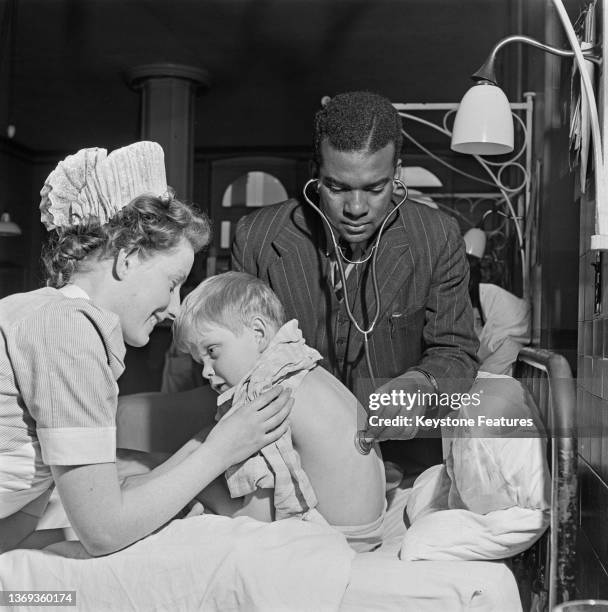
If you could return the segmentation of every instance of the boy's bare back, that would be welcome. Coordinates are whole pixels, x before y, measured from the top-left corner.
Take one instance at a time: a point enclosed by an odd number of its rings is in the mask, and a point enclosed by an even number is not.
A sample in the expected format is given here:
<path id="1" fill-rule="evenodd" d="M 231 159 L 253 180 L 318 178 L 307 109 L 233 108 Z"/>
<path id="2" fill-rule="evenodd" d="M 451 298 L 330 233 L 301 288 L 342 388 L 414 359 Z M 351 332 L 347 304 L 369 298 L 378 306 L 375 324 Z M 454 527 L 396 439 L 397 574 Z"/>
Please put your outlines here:
<path id="1" fill-rule="evenodd" d="M 302 465 L 310 480 L 318 499 L 318 510 L 331 525 L 362 525 L 377 519 L 384 510 L 385 496 L 385 480 L 383 463 L 377 446 L 368 456 L 360 454 L 353 443 L 358 429 L 357 418 L 362 422 L 365 415 L 364 409 L 349 390 L 325 369 L 318 366 L 306 375 L 294 395 L 295 403 L 290 416 L 293 443 L 301 458 Z"/>

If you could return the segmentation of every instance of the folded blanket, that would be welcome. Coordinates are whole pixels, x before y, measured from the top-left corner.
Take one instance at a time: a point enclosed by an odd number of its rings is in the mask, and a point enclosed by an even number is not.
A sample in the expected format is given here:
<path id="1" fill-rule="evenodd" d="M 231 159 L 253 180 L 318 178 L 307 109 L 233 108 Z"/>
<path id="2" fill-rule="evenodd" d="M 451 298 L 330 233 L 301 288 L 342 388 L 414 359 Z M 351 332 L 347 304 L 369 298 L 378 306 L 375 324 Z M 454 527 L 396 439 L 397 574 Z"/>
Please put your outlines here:
<path id="1" fill-rule="evenodd" d="M 274 443 L 263 448 L 259 454 L 226 470 L 226 479 L 232 498 L 241 497 L 253 492 L 258 488 L 274 488 L 275 520 L 296 516 L 302 516 L 317 505 L 317 499 L 310 481 L 301 466 L 299 455 L 293 447 L 290 429 Z M 233 406 L 252 400 L 276 384 L 293 389 L 297 388 L 304 377 L 322 358 L 318 352 L 306 345 L 296 320 L 292 320 L 281 327 L 250 372 L 234 387 L 222 394 L 218 399 L 217 421 L 228 414 Z"/>

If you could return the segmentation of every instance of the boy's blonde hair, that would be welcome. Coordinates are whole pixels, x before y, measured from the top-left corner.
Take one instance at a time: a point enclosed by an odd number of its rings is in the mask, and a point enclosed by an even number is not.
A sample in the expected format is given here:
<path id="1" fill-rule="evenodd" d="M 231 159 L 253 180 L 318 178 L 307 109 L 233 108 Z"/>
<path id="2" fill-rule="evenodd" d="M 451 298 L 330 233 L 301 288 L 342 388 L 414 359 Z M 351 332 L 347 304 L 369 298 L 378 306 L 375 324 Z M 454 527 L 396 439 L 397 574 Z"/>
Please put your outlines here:
<path id="1" fill-rule="evenodd" d="M 259 316 L 279 328 L 285 323 L 284 308 L 275 293 L 261 280 L 247 273 L 231 271 L 207 278 L 185 298 L 173 327 L 174 342 L 178 350 L 194 355 L 199 344 L 199 335 L 212 326 L 219 326 L 238 334 L 251 323 L 254 317 Z"/>

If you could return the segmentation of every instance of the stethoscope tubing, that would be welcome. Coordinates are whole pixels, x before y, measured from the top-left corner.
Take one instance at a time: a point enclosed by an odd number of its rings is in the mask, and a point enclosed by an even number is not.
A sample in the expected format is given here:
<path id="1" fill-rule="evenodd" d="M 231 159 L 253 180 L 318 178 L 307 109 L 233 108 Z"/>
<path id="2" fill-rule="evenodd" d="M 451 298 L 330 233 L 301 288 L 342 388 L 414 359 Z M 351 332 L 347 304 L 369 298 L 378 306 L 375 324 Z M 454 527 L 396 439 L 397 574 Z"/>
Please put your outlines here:
<path id="1" fill-rule="evenodd" d="M 379 244 L 386 224 L 392 215 L 398 211 L 402 204 L 406 201 L 408 193 L 406 185 L 399 179 L 394 179 L 394 181 L 400 184 L 404 190 L 404 195 L 400 201 L 388 212 L 380 227 L 376 239 L 372 248 L 373 252 L 371 264 L 372 268 L 371 275 L 375 299 L 376 303 L 374 316 L 367 329 L 363 329 L 359 324 L 352 312 L 346 289 L 346 275 L 344 265 L 344 256 L 338 245 L 334 230 L 329 220 L 323 211 L 316 205 L 311 200 L 308 196 L 307 190 L 310 185 L 318 181 L 318 179 L 310 179 L 303 188 L 303 194 L 307 202 L 321 217 L 327 226 L 333 243 L 334 250 L 337 255 L 336 259 L 341 280 L 344 291 L 344 302 L 348 317 L 357 330 L 363 335 L 366 340 L 373 331 L 378 321 L 381 310 L 381 299 L 376 270 Z"/>
<path id="2" fill-rule="evenodd" d="M 325 214 L 309 197 L 307 191 L 310 185 L 318 183 L 319 179 L 309 179 L 303 189 L 303 195 L 307 202 L 321 217 L 329 230 L 333 245 L 343 290 L 344 303 L 348 318 L 358 331 L 363 335 L 366 364 L 371 383 L 375 390 L 376 382 L 371 363 L 371 358 L 369 350 L 369 338 L 378 322 L 381 311 L 381 299 L 376 269 L 380 240 L 386 224 L 393 214 L 397 212 L 407 199 L 408 193 L 407 186 L 399 179 L 394 179 L 394 183 L 399 183 L 404 191 L 403 197 L 387 214 L 380 227 L 375 241 L 372 247 L 371 276 L 375 299 L 375 312 L 371 322 L 365 330 L 361 327 L 353 314 L 346 289 L 346 273 L 344 267 L 344 256 L 338 245 L 334 230 L 329 220 Z M 363 454 L 369 454 L 373 446 L 373 442 L 365 438 L 365 431 L 358 431 L 355 440 L 356 448 Z"/>

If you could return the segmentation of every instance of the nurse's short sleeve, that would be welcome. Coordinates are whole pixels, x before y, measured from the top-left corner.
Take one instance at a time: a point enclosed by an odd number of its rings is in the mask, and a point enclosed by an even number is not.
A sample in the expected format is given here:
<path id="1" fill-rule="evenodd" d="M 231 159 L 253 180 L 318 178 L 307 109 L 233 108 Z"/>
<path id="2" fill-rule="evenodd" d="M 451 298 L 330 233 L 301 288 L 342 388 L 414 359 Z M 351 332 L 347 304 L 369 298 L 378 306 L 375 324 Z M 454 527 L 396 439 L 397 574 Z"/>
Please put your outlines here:
<path id="1" fill-rule="evenodd" d="M 116 380 L 123 368 L 119 347 L 124 348 L 117 317 L 78 300 L 62 300 L 59 304 L 40 309 L 35 315 L 20 321 L 11 331 L 9 348 L 18 385 L 26 408 L 36 422 L 36 434 L 40 442 L 43 460 L 48 465 L 77 465 L 115 461 L 116 445 L 116 411 L 118 391 Z"/>

